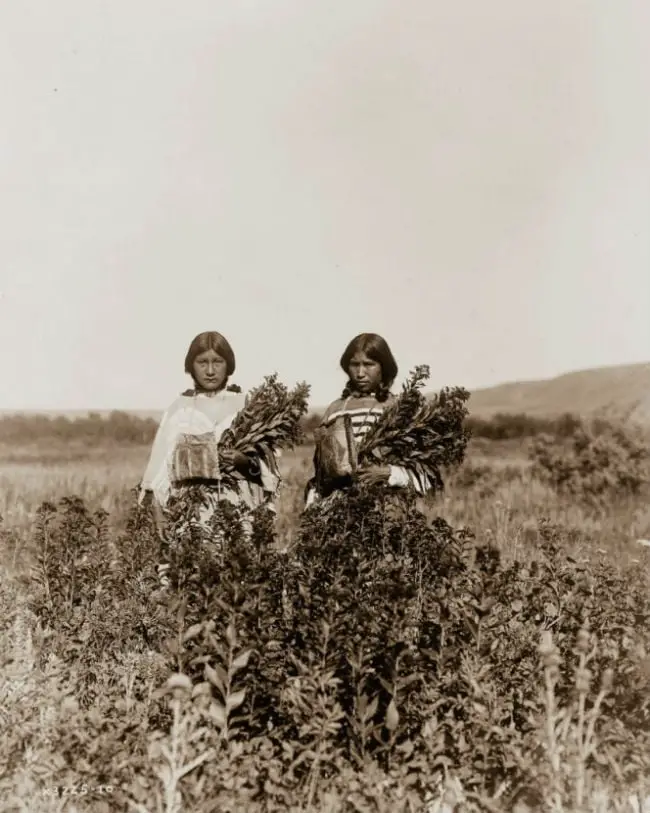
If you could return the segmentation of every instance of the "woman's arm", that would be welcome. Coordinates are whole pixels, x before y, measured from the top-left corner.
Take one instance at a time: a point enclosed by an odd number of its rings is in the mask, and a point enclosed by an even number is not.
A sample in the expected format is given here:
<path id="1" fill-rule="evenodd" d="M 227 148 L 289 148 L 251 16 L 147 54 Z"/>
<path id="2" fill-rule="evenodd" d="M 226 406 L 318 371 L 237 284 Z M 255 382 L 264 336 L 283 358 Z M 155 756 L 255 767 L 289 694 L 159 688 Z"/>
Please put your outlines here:
<path id="1" fill-rule="evenodd" d="M 320 475 L 320 450 L 317 438 L 316 441 L 312 462 L 314 473 L 305 486 L 304 497 L 305 509 L 319 502 L 322 496 L 319 489 Z"/>
<path id="2" fill-rule="evenodd" d="M 306 509 L 313 505 L 318 503 L 321 499 L 320 495 L 317 490 L 314 478 L 312 478 L 307 484 L 304 491 L 304 508 Z"/>
<path id="3" fill-rule="evenodd" d="M 423 483 L 421 478 L 407 467 L 394 465 L 373 465 L 365 467 L 359 470 L 358 476 L 361 481 L 368 485 L 380 483 L 384 483 L 392 488 L 405 488 L 412 487 L 418 494 L 423 495 L 430 489 L 430 485 L 428 481 Z"/>
<path id="4" fill-rule="evenodd" d="M 169 490 L 168 460 L 170 443 L 170 410 L 166 410 L 162 417 L 153 442 L 148 462 L 140 486 L 138 501 L 141 505 L 148 492 L 152 492 L 160 503 L 165 501 Z"/>
<path id="5" fill-rule="evenodd" d="M 423 478 L 408 468 L 403 466 L 389 465 L 390 472 L 388 482 L 389 487 L 402 488 L 412 487 L 418 494 L 423 495 L 430 489 L 430 483 L 427 481 L 423 482 Z"/>

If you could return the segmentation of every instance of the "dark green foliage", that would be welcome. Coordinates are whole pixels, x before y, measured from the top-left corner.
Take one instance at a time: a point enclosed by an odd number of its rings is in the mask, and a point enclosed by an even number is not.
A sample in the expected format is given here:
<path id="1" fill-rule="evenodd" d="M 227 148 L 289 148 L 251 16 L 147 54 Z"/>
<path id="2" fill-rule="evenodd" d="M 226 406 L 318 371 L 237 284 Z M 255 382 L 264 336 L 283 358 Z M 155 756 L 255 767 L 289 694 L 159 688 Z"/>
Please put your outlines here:
<path id="1" fill-rule="evenodd" d="M 650 453 L 648 437 L 635 429 L 600 421 L 578 427 L 565 441 L 544 434 L 536 439 L 530 453 L 534 473 L 561 493 L 576 499 L 598 504 L 603 501 L 638 494 L 650 479 Z"/>
<path id="2" fill-rule="evenodd" d="M 167 641 L 166 647 L 174 660 L 174 668 L 198 681 L 205 679 L 206 664 L 212 669 L 221 669 L 225 630 L 232 624 L 243 644 L 254 649 L 244 685 L 248 690 L 246 709 L 250 716 L 251 730 L 262 729 L 273 716 L 273 697 L 278 697 L 285 674 L 287 637 L 282 622 L 283 567 L 287 556 L 278 552 L 274 542 L 272 513 L 263 505 L 253 514 L 251 532 L 245 533 L 240 510 L 227 502 L 220 503 L 207 528 L 198 522 L 196 513 L 200 508 L 200 491 L 188 491 L 171 507 L 170 547 L 169 552 L 172 605 L 178 624 L 174 639 Z M 186 629 L 192 629 L 194 634 L 183 639 Z"/>
<path id="3" fill-rule="evenodd" d="M 555 418 L 538 417 L 523 413 L 497 413 L 489 418 L 482 418 L 471 414 L 466 421 L 466 427 L 471 433 L 472 437 L 493 440 L 511 440 L 524 439 L 537 436 L 541 434 L 547 434 L 559 437 L 570 437 L 583 423 L 582 419 L 568 413 Z"/>
<path id="4" fill-rule="evenodd" d="M 439 520 L 427 522 L 410 496 L 375 488 L 337 494 L 305 512 L 293 549 L 279 550 L 269 510 L 258 509 L 248 530 L 237 508 L 221 503 L 207 530 L 198 520 L 201 492 L 189 489 L 170 508 L 168 533 L 163 547 L 146 508 L 134 510 L 125 533 L 108 539 L 105 517 L 91 516 L 77 499 L 41 508 L 36 542 L 40 553 L 32 608 L 49 634 L 43 641 L 42 658 L 55 653 L 74 669 L 82 706 L 97 705 L 96 712 L 81 710 L 77 727 L 61 733 L 58 748 L 71 771 L 75 754 L 84 751 L 88 774 L 104 775 L 111 764 L 111 781 L 123 787 L 111 803 L 150 799 L 153 779 L 147 774 L 147 747 L 172 723 L 163 696 L 148 699 L 140 683 L 131 707 L 110 679 L 97 688 L 97 664 L 115 680 L 123 670 L 124 653 L 162 651 L 168 672 L 181 673 L 191 680 L 192 702 L 202 715 L 202 736 L 216 748 L 184 790 L 188 810 L 256 810 L 306 809 L 313 802 L 318 782 L 343 788 L 360 810 L 374 810 L 368 777 L 376 774 L 408 795 L 412 809 L 420 809 L 445 770 L 456 774 L 470 793 L 494 794 L 505 781 L 509 798 L 541 788 L 546 780 L 540 732 L 545 714 L 539 646 L 541 632 L 551 630 L 563 659 L 556 702 L 567 706 L 575 701 L 576 642 L 587 625 L 599 642 L 591 667 L 596 684 L 606 668 L 614 670 L 613 685 L 604 702 L 597 727 L 602 749 L 586 762 L 614 787 L 624 787 L 650 771 L 650 715 L 647 689 L 650 606 L 645 569 L 620 570 L 604 562 L 579 562 L 565 553 L 576 532 L 542 522 L 531 539 L 536 555 L 529 562 L 503 562 L 498 551 Z M 154 568 L 161 557 L 170 562 L 170 589 L 159 591 Z"/>
<path id="5" fill-rule="evenodd" d="M 180 604 L 179 633 L 171 649 L 174 669 L 190 675 L 195 683 L 206 680 L 206 664 L 221 677 L 212 680 L 223 702 L 228 645 L 226 627 L 236 628 L 239 648 L 252 653 L 236 687 L 247 692 L 229 736 L 260 736 L 271 726 L 270 741 L 311 752 L 323 748 L 331 765 L 343 758 L 358 766 L 375 757 L 388 770 L 408 752 L 413 760 L 425 757 L 427 766 L 453 769 L 469 787 L 493 793 L 502 780 L 524 787 L 535 780 L 529 764 L 522 766 L 519 754 L 533 747 L 543 708 L 540 695 L 539 637 L 544 629 L 553 629 L 562 655 L 572 664 L 576 636 L 587 622 L 602 644 L 595 672 L 614 667 L 619 677 L 608 700 L 603 730 L 610 727 L 620 749 L 624 747 L 637 776 L 647 761 L 648 724 L 647 703 L 640 692 L 644 673 L 643 659 L 627 651 L 625 671 L 620 669 L 622 647 L 647 640 L 650 606 L 642 575 L 620 574 L 605 563 L 591 568 L 565 557 L 560 541 L 567 533 L 547 524 L 538 531 L 538 561 L 528 568 L 517 562 L 505 566 L 494 548 L 480 545 L 440 520 L 428 525 L 409 497 L 390 495 L 380 489 L 338 494 L 306 513 L 295 547 L 288 555 L 275 550 L 266 514 L 258 516 L 252 539 L 243 538 L 234 510 L 227 506 L 213 519 L 216 533 L 198 554 L 195 542 L 180 543 L 173 570 Z M 558 686 L 559 702 L 570 702 L 574 689 L 570 670 Z M 327 729 L 325 740 L 316 733 Z"/>
<path id="6" fill-rule="evenodd" d="M 96 697 L 94 687 L 98 677 L 95 664 L 104 657 L 117 656 L 126 650 L 143 651 L 159 645 L 164 625 L 154 591 L 156 584 L 155 568 L 159 543 L 147 514 L 135 508 L 124 535 L 115 540 L 109 538 L 106 514 L 102 512 L 91 515 L 78 497 L 63 499 L 58 507 L 45 503 L 38 512 L 35 537 L 36 561 L 32 574 L 31 609 L 48 633 L 48 646 L 43 657 L 53 654 L 78 670 L 80 685 L 80 701 L 89 705 Z"/>
<path id="7" fill-rule="evenodd" d="M 459 540 L 443 521 L 431 528 L 414 508 L 412 496 L 397 496 L 380 489 L 354 491 L 346 495 L 339 492 L 307 513 L 292 557 L 287 581 L 290 589 L 291 625 L 297 651 L 317 651 L 324 624 L 328 629 L 329 648 L 326 661 L 340 682 L 337 699 L 351 722 L 342 739 L 350 753 L 362 759 L 367 751 L 384 750 L 392 741 L 391 729 L 384 726 L 390 700 L 402 708 L 401 734 L 414 735 L 423 721 L 411 699 L 421 693 L 424 679 L 418 651 L 439 585 L 454 578 L 463 570 Z M 363 708 L 375 708 L 371 719 L 365 720 L 373 736 L 363 736 Z"/>
<path id="8" fill-rule="evenodd" d="M 297 548 L 292 582 L 295 590 L 293 625 L 302 651 L 312 652 L 318 647 L 319 625 L 327 623 L 329 634 L 329 665 L 340 679 L 337 697 L 348 717 L 344 740 L 350 755 L 358 758 L 369 751 L 395 757 L 399 742 L 410 741 L 415 751 L 424 748 L 438 765 L 453 769 L 469 784 L 493 792 L 502 780 L 524 784 L 532 779 L 516 758 L 531 738 L 542 713 L 538 688 L 540 672 L 538 649 L 541 630 L 553 628 L 561 653 L 571 662 L 576 636 L 586 622 L 602 643 L 596 673 L 617 665 L 624 639 L 648 642 L 650 603 L 642 573 L 619 574 L 605 563 L 591 569 L 563 555 L 559 530 L 544 524 L 539 531 L 539 561 L 529 570 L 517 562 L 504 566 L 496 549 L 477 545 L 439 520 L 430 527 L 411 505 L 389 506 L 372 494 L 359 492 L 310 512 Z M 639 736 L 647 745 L 650 732 L 646 701 L 630 690 L 630 681 L 643 681 L 643 658 L 627 663 L 635 678 L 623 677 L 608 700 L 609 723 L 626 734 L 630 757 Z M 386 730 L 387 708 L 392 697 L 399 717 L 392 732 Z M 568 673 L 558 689 L 560 702 L 571 697 L 573 677 Z M 625 589 L 628 595 L 621 605 L 616 596 Z M 362 711 L 374 703 L 370 721 Z"/>

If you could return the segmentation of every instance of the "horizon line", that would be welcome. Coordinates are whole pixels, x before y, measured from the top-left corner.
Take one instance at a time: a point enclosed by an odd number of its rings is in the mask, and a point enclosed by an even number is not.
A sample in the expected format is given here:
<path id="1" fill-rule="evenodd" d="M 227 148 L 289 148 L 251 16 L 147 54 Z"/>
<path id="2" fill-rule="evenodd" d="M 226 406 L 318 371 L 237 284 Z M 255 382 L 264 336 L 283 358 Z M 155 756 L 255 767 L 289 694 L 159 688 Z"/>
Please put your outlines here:
<path id="1" fill-rule="evenodd" d="M 114 412 L 130 414 L 139 413 L 144 413 L 150 416 L 162 414 L 166 407 L 113 407 L 71 407 L 67 408 L 47 407 L 28 407 L 24 408 L 16 407 L 0 407 L 0 414 L 34 414 L 41 415 L 56 414 L 60 415 L 77 414 L 102 414 Z M 587 368 L 571 369 L 551 376 L 529 379 L 518 379 L 502 380 L 497 383 L 472 389 L 466 387 L 471 394 L 495 389 L 510 385 L 521 385 L 548 382 L 572 375 L 608 370 L 650 366 L 650 360 L 646 361 L 610 364 Z M 309 412 L 325 408 L 326 404 L 317 404 L 309 407 Z M 435 392 L 435 387 L 427 392 Z"/>

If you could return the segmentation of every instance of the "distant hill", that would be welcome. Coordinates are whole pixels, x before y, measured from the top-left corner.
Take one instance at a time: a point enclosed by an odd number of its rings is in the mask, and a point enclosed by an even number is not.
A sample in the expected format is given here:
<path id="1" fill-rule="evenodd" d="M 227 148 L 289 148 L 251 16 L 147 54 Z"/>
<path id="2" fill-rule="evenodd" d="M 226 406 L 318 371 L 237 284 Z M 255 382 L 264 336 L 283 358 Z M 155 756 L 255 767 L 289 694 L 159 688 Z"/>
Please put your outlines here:
<path id="1" fill-rule="evenodd" d="M 650 362 L 632 365 L 605 367 L 569 373 L 551 379 L 508 383 L 488 388 L 473 390 L 469 404 L 470 413 L 478 417 L 487 418 L 497 413 L 523 413 L 538 417 L 550 417 L 570 413 L 585 417 L 600 417 L 617 420 L 627 420 L 641 424 L 650 425 Z"/>

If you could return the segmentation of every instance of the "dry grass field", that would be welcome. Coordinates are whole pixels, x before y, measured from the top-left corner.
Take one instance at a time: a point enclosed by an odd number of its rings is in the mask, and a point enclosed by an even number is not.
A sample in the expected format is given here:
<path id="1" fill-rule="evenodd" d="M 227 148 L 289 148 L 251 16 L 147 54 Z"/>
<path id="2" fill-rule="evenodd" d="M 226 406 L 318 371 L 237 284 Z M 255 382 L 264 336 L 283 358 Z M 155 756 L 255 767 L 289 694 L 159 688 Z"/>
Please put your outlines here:
<path id="1" fill-rule="evenodd" d="M 0 449 L 0 514 L 3 520 L 0 542 L 0 647 L 4 663 L 0 683 L 0 809 L 8 811 L 109 811 L 308 810 L 321 811 L 466 810 L 639 811 L 649 790 L 642 775 L 618 764 L 614 733 L 601 756 L 592 758 L 609 723 L 600 728 L 593 693 L 579 693 L 575 714 L 546 706 L 547 719 L 539 724 L 540 751 L 518 753 L 531 775 L 539 776 L 537 795 L 511 797 L 505 783 L 488 795 L 486 788 L 469 787 L 463 776 L 441 762 L 439 777 L 429 776 L 430 789 L 417 795 L 405 769 L 395 764 L 367 761 L 352 774 L 332 756 L 331 763 L 291 781 L 269 774 L 266 779 L 267 802 L 243 793 L 249 746 L 236 739 L 219 752 L 195 751 L 192 738 L 207 736 L 182 712 L 180 688 L 170 701 L 171 716 L 149 720 L 144 753 L 129 752 L 137 728 L 172 668 L 155 646 L 89 660 L 82 643 L 70 644 L 70 659 L 53 650 L 57 620 L 34 610 L 32 572 L 39 555 L 36 527 L 38 506 L 74 495 L 82 499 L 90 512 L 108 511 L 108 546 L 114 536 L 124 533 L 136 486 L 149 452 L 145 445 L 50 441 L 3 443 Z M 471 529 L 475 545 L 490 544 L 499 549 L 506 567 L 515 562 L 528 569 L 540 556 L 540 526 L 551 527 L 563 556 L 595 572 L 641 575 L 650 584 L 650 549 L 638 543 L 650 537 L 650 504 L 647 487 L 637 493 L 593 502 L 560 493 L 531 470 L 527 440 L 500 442 L 476 439 L 462 468 L 450 476 L 444 493 L 420 508 L 431 521 L 440 516 L 455 529 Z M 304 446 L 282 460 L 284 479 L 275 526 L 279 544 L 290 550 L 296 538 L 302 507 L 302 492 L 310 471 L 312 448 Z M 639 715 L 647 715 L 650 704 L 650 673 L 647 631 L 636 628 L 633 618 L 625 635 L 637 637 L 639 663 L 645 664 L 646 684 L 639 689 Z M 650 764 L 650 723 L 644 717 L 633 734 L 639 765 Z M 199 775 L 205 761 L 217 765 L 219 793 L 207 803 Z M 552 655 L 541 653 L 537 671 L 530 679 L 548 701 Z M 95 696 L 89 708 L 81 698 L 78 683 L 82 670 L 96 673 Z M 124 785 L 127 763 L 137 764 L 142 777 Z M 492 691 L 491 677 L 478 678 L 478 690 Z M 620 759 L 629 762 L 629 742 L 620 746 Z M 602 595 L 603 602 L 623 601 L 624 596 Z M 554 630 L 554 623 L 539 622 L 539 631 Z M 609 764 L 608 772 L 598 774 L 602 759 Z M 498 703 L 484 694 L 480 703 Z"/>

